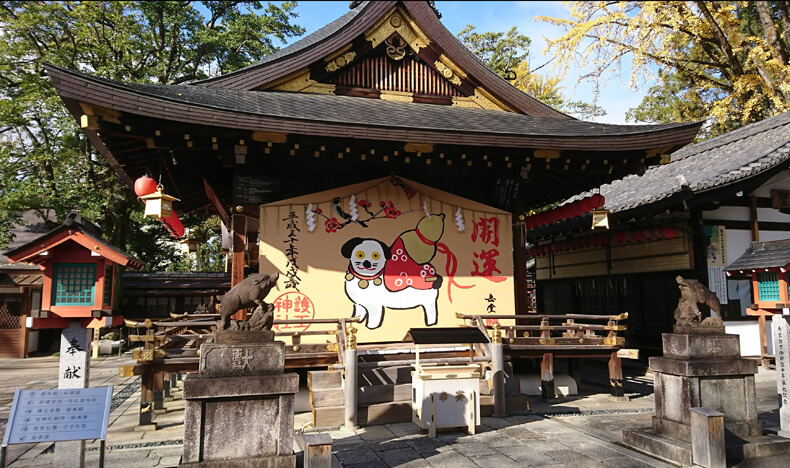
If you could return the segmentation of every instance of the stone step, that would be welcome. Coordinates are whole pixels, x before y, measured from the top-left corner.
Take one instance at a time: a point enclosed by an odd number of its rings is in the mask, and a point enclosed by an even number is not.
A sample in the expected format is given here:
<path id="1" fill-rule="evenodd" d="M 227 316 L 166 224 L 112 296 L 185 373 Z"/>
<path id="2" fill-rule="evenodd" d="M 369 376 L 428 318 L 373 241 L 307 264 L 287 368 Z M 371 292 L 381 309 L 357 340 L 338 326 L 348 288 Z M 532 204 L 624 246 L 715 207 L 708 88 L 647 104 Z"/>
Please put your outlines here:
<path id="1" fill-rule="evenodd" d="M 691 466 L 692 462 L 692 448 L 691 444 L 683 440 L 665 436 L 654 432 L 649 427 L 641 430 L 635 429 L 624 429 L 622 433 L 623 443 L 627 446 L 655 457 L 673 463 L 679 463 L 683 466 Z"/>
<path id="2" fill-rule="evenodd" d="M 738 437 L 727 438 L 725 442 L 725 449 L 728 462 L 732 461 L 749 460 L 753 459 L 783 456 L 790 461 L 790 439 L 769 434 L 755 437 L 738 438 Z"/>

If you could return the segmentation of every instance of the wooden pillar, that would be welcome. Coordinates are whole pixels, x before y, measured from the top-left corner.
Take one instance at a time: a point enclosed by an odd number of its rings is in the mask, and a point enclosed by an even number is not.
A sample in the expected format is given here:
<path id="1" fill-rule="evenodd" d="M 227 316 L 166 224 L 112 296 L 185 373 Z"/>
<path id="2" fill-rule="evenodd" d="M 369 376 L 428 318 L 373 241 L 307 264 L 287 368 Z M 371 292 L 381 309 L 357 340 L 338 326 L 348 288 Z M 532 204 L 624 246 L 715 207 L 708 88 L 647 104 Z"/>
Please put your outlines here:
<path id="1" fill-rule="evenodd" d="M 332 463 L 332 441 L 331 436 L 327 433 L 304 433 L 303 438 L 305 443 L 303 460 L 304 462 L 304 468 L 331 468 Z"/>
<path id="2" fill-rule="evenodd" d="M 708 408 L 700 407 L 690 407 L 690 412 L 692 455 L 692 460 L 695 466 L 707 468 L 726 468 L 724 414 Z"/>
<path id="3" fill-rule="evenodd" d="M 151 366 L 145 366 L 141 374 L 141 387 L 139 425 L 144 428 L 156 427 L 156 423 L 153 422 L 154 400 L 154 374 L 150 367 Z"/>
<path id="4" fill-rule="evenodd" d="M 27 327 L 27 318 L 32 310 L 32 289 L 28 287 L 22 287 L 20 290 L 22 296 L 21 303 L 21 314 L 19 318 L 19 341 L 17 357 L 22 358 L 28 358 L 29 329 Z"/>
<path id="5" fill-rule="evenodd" d="M 762 366 L 767 369 L 770 363 L 767 351 L 767 329 L 766 316 L 764 311 L 760 311 L 758 318 L 758 331 L 760 338 L 760 343 L 761 365 Z"/>
<path id="6" fill-rule="evenodd" d="M 246 229 L 246 217 L 241 214 L 234 214 L 232 217 L 232 239 L 231 262 L 231 288 L 241 282 L 244 278 L 245 251 Z M 240 310 L 231 317 L 236 320 L 247 320 L 247 310 Z"/>
<path id="7" fill-rule="evenodd" d="M 153 384 L 154 384 L 153 395 L 153 410 L 164 410 L 164 373 L 161 371 L 154 373 Z"/>
<path id="8" fill-rule="evenodd" d="M 515 294 L 515 311 L 516 315 L 525 315 L 528 313 L 529 303 L 527 295 L 527 271 L 526 264 L 527 260 L 526 239 L 526 232 L 524 226 L 514 221 L 512 230 L 513 232 L 513 255 Z"/>
<path id="9" fill-rule="evenodd" d="M 759 225 L 758 221 L 757 200 L 756 195 L 752 194 L 749 198 L 750 198 L 750 216 L 751 236 L 753 242 L 759 242 Z"/>
<path id="10" fill-rule="evenodd" d="M 555 393 L 553 371 L 553 353 L 544 353 L 541 363 L 541 397 L 545 400 L 555 399 L 557 397 Z"/>
<path id="11" fill-rule="evenodd" d="M 608 364 L 611 395 L 617 398 L 625 398 L 624 393 L 621 360 L 617 355 L 616 351 L 612 353 Z"/>
<path id="12" fill-rule="evenodd" d="M 706 249 L 710 240 L 703 235 L 703 226 L 704 222 L 701 210 L 697 209 L 692 209 L 690 213 L 690 228 L 692 233 L 691 237 L 693 269 L 697 277 L 697 280 L 704 284 L 708 284 L 707 255 Z"/>

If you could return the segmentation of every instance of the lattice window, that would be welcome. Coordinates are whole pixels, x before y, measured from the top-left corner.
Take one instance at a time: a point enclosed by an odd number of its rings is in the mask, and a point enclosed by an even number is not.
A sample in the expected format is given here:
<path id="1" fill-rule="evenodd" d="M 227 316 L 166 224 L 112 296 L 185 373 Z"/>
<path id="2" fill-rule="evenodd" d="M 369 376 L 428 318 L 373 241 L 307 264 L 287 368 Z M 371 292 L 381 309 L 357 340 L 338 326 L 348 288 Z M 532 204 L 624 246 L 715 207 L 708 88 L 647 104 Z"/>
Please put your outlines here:
<path id="1" fill-rule="evenodd" d="M 96 264 L 62 263 L 57 263 L 54 268 L 53 289 L 53 305 L 92 305 L 94 302 L 94 292 L 96 277 Z"/>
<path id="2" fill-rule="evenodd" d="M 365 57 L 354 66 L 328 79 L 327 83 L 343 86 L 367 88 L 371 89 L 407 92 L 418 94 L 438 96 L 464 96 L 456 89 L 442 76 L 425 63 L 409 59 L 399 62 L 394 62 L 383 55 Z"/>
<path id="3" fill-rule="evenodd" d="M 16 329 L 20 328 L 20 320 L 19 316 L 21 313 L 21 298 L 17 297 L 0 297 L 0 329 Z"/>
<path id="4" fill-rule="evenodd" d="M 780 301 L 779 284 L 778 272 L 764 272 L 757 275 L 758 283 L 759 301 Z"/>

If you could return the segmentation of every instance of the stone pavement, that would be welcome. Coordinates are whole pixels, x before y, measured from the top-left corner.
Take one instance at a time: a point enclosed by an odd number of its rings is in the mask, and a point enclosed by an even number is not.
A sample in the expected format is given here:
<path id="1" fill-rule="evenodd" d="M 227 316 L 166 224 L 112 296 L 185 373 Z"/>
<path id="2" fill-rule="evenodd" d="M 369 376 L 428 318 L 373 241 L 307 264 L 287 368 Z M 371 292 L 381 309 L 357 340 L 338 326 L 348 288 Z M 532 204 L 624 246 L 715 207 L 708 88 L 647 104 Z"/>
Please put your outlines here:
<path id="1" fill-rule="evenodd" d="M 651 376 L 626 376 L 625 388 L 631 400 L 627 402 L 616 402 L 594 381 L 584 379 L 602 373 L 593 369 L 583 374 L 579 396 L 564 397 L 549 403 L 531 397 L 530 411 L 503 418 L 483 417 L 475 435 L 468 435 L 462 432 L 441 432 L 434 440 L 412 423 L 397 423 L 363 427 L 354 430 L 338 427 L 319 429 L 330 434 L 333 440 L 333 467 L 481 467 L 538 466 L 546 468 L 578 467 L 582 468 L 613 467 L 667 467 L 674 466 L 623 447 L 619 440 L 622 428 L 649 426 L 653 408 Z M 139 378 L 122 378 L 117 375 L 119 366 L 133 363 L 129 354 L 119 357 L 101 357 L 91 361 L 91 386 L 114 385 L 114 395 L 106 443 L 105 467 L 136 468 L 173 467 L 178 465 L 182 451 L 184 402 L 176 389 L 173 399 L 165 402 L 166 411 L 155 414 L 158 430 L 145 432 L 136 430 L 139 407 Z M 0 430 L 4 431 L 15 389 L 51 389 L 57 386 L 57 357 L 0 360 Z M 56 463 L 51 443 L 8 446 L 8 466 L 12 468 L 35 467 L 53 467 Z M 758 376 L 758 410 L 766 430 L 775 432 L 778 425 L 778 406 L 774 371 L 763 371 Z M 99 441 L 87 441 L 86 466 L 98 466 Z M 310 412 L 295 415 L 294 428 L 310 430 Z M 759 466 L 788 467 L 788 460 L 781 460 Z"/>

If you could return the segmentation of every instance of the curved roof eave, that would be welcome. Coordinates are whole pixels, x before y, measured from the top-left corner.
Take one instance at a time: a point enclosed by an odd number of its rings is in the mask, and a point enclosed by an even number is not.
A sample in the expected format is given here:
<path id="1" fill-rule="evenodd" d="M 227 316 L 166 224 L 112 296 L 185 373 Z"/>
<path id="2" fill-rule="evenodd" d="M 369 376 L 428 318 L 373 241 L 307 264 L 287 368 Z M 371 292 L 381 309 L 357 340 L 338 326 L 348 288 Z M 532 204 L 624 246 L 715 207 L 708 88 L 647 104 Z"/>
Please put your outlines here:
<path id="1" fill-rule="evenodd" d="M 299 41 L 248 66 L 224 75 L 192 83 L 192 85 L 241 90 L 251 90 L 259 88 L 307 67 L 311 63 L 335 52 L 372 27 L 399 2 L 395 1 L 369 1 L 361 4 L 351 11 Z M 523 113 L 534 116 L 571 120 L 575 119 L 539 101 L 514 87 L 495 73 L 465 47 L 441 22 L 426 1 L 407 1 L 402 3 L 406 9 L 443 52 L 458 64 L 468 74 L 499 99 Z"/>
<path id="2" fill-rule="evenodd" d="M 51 65 L 44 65 L 61 97 L 105 107 L 130 114 L 203 125 L 258 130 L 265 128 L 286 133 L 305 134 L 399 141 L 409 141 L 483 146 L 537 148 L 567 150 L 621 151 L 671 147 L 677 149 L 691 142 L 698 132 L 701 123 L 651 125 L 621 125 L 543 118 L 497 111 L 414 103 L 403 103 L 344 96 L 332 96 L 312 94 L 243 91 L 204 87 L 130 84 L 84 74 Z"/>

